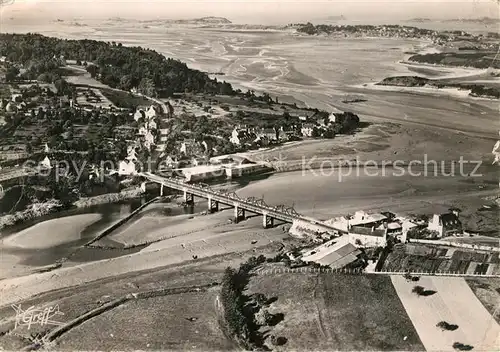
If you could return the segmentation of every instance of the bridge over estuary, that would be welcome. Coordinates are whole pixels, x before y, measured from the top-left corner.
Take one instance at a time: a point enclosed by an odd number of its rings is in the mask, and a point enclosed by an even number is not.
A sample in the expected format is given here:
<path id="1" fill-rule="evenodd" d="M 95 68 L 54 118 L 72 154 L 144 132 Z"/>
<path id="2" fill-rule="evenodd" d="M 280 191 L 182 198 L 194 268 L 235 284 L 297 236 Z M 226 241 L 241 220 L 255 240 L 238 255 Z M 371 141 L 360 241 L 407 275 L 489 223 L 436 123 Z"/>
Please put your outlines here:
<path id="1" fill-rule="evenodd" d="M 208 200 L 208 210 L 211 212 L 218 212 L 220 203 L 234 208 L 234 217 L 236 222 L 245 219 L 246 212 L 262 215 L 264 228 L 273 227 L 275 219 L 287 223 L 292 223 L 295 221 L 299 221 L 307 223 L 325 232 L 343 234 L 345 231 L 325 224 L 318 220 L 304 216 L 295 211 L 294 207 L 288 207 L 284 205 L 270 206 L 262 199 L 251 197 L 243 199 L 233 192 L 229 193 L 212 189 L 210 186 L 202 184 L 190 184 L 177 179 L 164 177 L 147 172 L 138 174 L 150 181 L 161 185 L 161 195 L 163 195 L 163 189 L 166 187 L 183 192 L 184 200 L 187 204 L 194 204 L 194 196 L 200 197 Z"/>

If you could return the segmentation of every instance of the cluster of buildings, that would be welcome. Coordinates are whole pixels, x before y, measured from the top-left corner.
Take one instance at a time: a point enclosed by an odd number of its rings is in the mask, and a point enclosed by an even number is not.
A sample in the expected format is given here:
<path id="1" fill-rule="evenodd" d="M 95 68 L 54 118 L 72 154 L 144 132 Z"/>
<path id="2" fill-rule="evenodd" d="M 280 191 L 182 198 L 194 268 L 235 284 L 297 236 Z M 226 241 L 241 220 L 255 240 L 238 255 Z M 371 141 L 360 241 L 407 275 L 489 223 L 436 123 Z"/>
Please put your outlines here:
<path id="1" fill-rule="evenodd" d="M 137 109 L 137 110 L 133 116 L 134 120 L 139 124 L 138 134 L 142 143 L 149 151 L 153 145 L 155 145 L 156 140 L 155 136 L 158 131 L 158 127 L 157 118 L 159 115 L 158 108 L 152 105 L 148 109 L 141 108 Z"/>
<path id="2" fill-rule="evenodd" d="M 427 234 L 438 239 L 463 233 L 462 223 L 459 219 L 459 209 L 452 208 L 448 213 L 434 214 L 430 222 L 399 217 L 390 212 L 374 213 L 369 213 L 362 211 L 357 211 L 354 215 L 331 219 L 324 222 L 346 233 L 340 237 L 329 241 L 311 250 L 304 252 L 301 259 L 305 262 L 312 262 L 333 268 L 341 268 L 359 259 L 362 253 L 360 248 L 385 247 L 389 238 L 406 244 L 413 235 L 410 230 Z"/>
<path id="3" fill-rule="evenodd" d="M 390 212 L 374 213 L 369 213 L 362 211 L 358 211 L 352 216 L 346 216 L 329 220 L 325 223 L 347 232 L 351 243 L 361 247 L 368 247 L 385 246 L 389 236 L 403 243 L 409 239 L 409 233 L 412 229 L 416 232 L 421 232 L 438 239 L 463 233 L 463 229 L 462 224 L 459 218 L 460 210 L 452 207 L 449 212 L 438 214 L 434 214 L 430 221 L 418 220 L 402 217 L 398 217 L 394 214 Z"/>
<path id="4" fill-rule="evenodd" d="M 339 110 L 333 110 L 327 118 L 317 118 L 315 113 L 311 117 L 303 116 L 299 116 L 299 120 L 302 122 L 301 129 L 301 135 L 304 137 L 314 137 L 316 132 L 318 137 L 320 136 L 324 136 L 327 130 L 332 127 L 332 125 L 338 123 L 342 116 L 343 112 Z"/>
<path id="5" fill-rule="evenodd" d="M 260 128 L 244 126 L 236 126 L 233 130 L 229 141 L 235 146 L 252 145 L 266 146 L 268 145 L 297 139 L 301 137 L 320 137 L 325 136 L 326 131 L 334 125 L 338 123 L 344 113 L 339 110 L 335 110 L 326 118 L 320 117 L 315 113 L 310 116 L 299 116 L 299 122 L 289 126 L 285 126 L 266 128 Z"/>

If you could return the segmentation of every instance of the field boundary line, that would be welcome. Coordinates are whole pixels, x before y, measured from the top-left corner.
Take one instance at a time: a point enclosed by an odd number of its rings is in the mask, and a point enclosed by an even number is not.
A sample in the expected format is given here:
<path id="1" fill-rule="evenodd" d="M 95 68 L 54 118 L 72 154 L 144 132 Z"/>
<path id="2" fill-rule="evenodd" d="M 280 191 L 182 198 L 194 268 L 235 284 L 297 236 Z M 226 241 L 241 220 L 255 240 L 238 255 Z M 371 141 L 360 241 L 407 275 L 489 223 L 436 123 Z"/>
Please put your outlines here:
<path id="1" fill-rule="evenodd" d="M 455 272 L 444 271 L 442 272 L 420 272 L 398 271 L 390 271 L 368 272 L 357 269 L 341 269 L 315 268 L 301 267 L 299 268 L 290 268 L 268 269 L 261 268 L 254 271 L 255 274 L 260 275 L 290 274 L 336 274 L 359 275 L 396 275 L 427 276 L 436 276 L 459 277 L 495 278 L 500 278 L 500 275 L 492 274 L 470 274 Z"/>

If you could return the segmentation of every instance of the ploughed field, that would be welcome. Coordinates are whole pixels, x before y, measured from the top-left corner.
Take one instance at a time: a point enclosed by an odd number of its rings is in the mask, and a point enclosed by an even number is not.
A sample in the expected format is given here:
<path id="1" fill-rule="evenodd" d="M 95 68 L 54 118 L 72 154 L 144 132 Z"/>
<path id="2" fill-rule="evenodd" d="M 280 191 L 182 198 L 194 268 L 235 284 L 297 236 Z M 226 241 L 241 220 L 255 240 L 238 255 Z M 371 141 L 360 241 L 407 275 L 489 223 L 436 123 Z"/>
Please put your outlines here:
<path id="1" fill-rule="evenodd" d="M 411 351 L 423 350 L 424 348 L 396 293 L 389 277 L 375 275 L 307 274 L 275 274 L 258 275 L 251 278 L 247 288 L 248 294 L 261 293 L 267 297 L 276 299 L 269 307 L 270 314 L 284 314 L 284 319 L 272 328 L 269 334 L 285 337 L 288 341 L 285 345 L 276 349 L 293 350 L 399 350 Z"/>

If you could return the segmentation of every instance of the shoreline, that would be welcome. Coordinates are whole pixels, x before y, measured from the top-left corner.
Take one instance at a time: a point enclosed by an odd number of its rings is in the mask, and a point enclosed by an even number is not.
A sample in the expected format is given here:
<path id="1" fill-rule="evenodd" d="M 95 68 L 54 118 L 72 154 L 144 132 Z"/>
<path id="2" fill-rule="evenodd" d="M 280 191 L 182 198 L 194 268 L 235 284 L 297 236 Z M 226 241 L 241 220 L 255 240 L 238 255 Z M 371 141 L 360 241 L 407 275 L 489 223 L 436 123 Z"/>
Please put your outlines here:
<path id="1" fill-rule="evenodd" d="M 117 203 L 121 201 L 139 198 L 143 193 L 139 187 L 135 189 L 116 193 L 108 193 L 96 196 L 81 198 L 76 201 L 69 207 L 63 207 L 59 202 L 49 202 L 41 203 L 41 207 L 45 205 L 41 210 L 36 212 L 30 208 L 13 214 L 7 214 L 0 217 L 0 231 L 7 229 L 20 223 L 25 221 L 38 219 L 51 214 L 55 214 L 67 210 L 88 208 L 97 205 Z"/>

